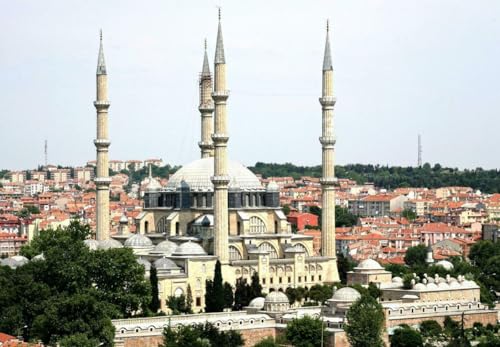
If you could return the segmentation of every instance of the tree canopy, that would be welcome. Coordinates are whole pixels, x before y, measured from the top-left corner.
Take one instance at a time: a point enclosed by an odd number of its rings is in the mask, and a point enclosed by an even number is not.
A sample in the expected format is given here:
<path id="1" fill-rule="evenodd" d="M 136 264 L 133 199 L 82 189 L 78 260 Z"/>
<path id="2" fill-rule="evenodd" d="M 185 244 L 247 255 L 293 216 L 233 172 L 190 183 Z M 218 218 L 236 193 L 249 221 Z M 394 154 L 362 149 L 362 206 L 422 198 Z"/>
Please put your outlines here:
<path id="1" fill-rule="evenodd" d="M 22 249 L 22 253 L 30 258 L 38 254 L 43 254 L 44 260 L 34 260 L 13 270 L 5 266 L 0 267 L 0 331 L 15 335 L 22 334 L 26 340 L 41 340 L 46 344 L 54 344 L 59 341 L 62 346 L 95 346 L 101 343 L 105 346 L 111 346 L 114 335 L 111 319 L 129 317 L 146 309 L 150 301 L 150 284 L 144 279 L 144 267 L 137 262 L 130 248 L 90 251 L 83 241 L 90 233 L 90 228 L 73 221 L 68 227 L 44 230 L 30 244 Z"/>
<path id="2" fill-rule="evenodd" d="M 382 307 L 378 301 L 370 295 L 364 294 L 357 301 L 352 304 L 346 315 L 347 323 L 344 327 L 348 340 L 352 347 L 366 347 L 364 346 L 380 347 L 384 346 L 382 339 L 382 333 L 385 319 Z"/>
<path id="3" fill-rule="evenodd" d="M 174 329 L 169 326 L 163 332 L 164 339 L 161 347 L 198 347 L 225 346 L 238 347 L 243 346 L 244 341 L 240 333 L 234 330 L 224 331 L 219 331 L 213 324 L 206 322 L 208 323 L 202 324 L 179 326 Z"/>
<path id="4" fill-rule="evenodd" d="M 304 316 L 303 318 L 293 320 L 287 324 L 286 335 L 287 340 L 295 347 L 321 347 L 321 342 L 327 339 L 328 334 L 322 321 L 317 318 L 312 318 L 308 316 Z"/>

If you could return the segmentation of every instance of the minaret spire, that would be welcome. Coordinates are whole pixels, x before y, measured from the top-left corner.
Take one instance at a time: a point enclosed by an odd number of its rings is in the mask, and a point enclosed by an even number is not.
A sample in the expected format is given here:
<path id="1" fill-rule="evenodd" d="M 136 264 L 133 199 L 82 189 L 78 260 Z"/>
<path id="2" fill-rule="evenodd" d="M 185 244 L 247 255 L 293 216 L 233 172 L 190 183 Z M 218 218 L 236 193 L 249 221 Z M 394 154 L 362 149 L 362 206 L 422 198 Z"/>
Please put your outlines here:
<path id="1" fill-rule="evenodd" d="M 335 239 L 335 188 L 336 180 L 334 170 L 334 147 L 336 142 L 334 132 L 334 124 L 333 111 L 336 100 L 333 94 L 333 70 L 331 60 L 331 56 L 329 38 L 329 24 L 327 21 L 327 28 L 325 48 L 322 75 L 322 95 L 319 99 L 322 109 L 322 135 L 319 140 L 322 146 L 322 177 L 320 181 L 322 189 L 322 207 L 321 238 L 321 252 L 322 256 L 329 258 L 328 281 L 334 282 L 339 280 L 336 262 Z"/>
<path id="2" fill-rule="evenodd" d="M 94 103 L 97 113 L 97 135 L 94 143 L 96 147 L 97 163 L 97 172 L 94 181 L 96 185 L 96 240 L 105 240 L 109 238 L 109 231 L 110 227 L 109 216 L 109 187 L 111 180 L 109 177 L 109 164 L 108 151 L 110 144 L 108 133 L 108 110 L 110 105 L 108 98 L 107 76 L 104 57 L 102 37 L 102 30 L 100 33 L 100 43 L 96 76 L 96 85 L 97 95 Z"/>
<path id="3" fill-rule="evenodd" d="M 226 88 L 226 67 L 224 53 L 220 16 L 220 8 L 219 11 L 219 21 L 215 56 L 214 63 L 214 89 L 212 96 L 215 106 L 215 128 L 212 137 L 215 149 L 214 160 L 214 175 L 211 180 L 214 185 L 214 255 L 217 256 L 222 264 L 227 264 L 229 260 L 228 233 L 229 235 L 228 216 L 228 185 L 230 180 L 228 175 L 227 154 L 227 144 L 229 137 L 227 133 L 226 102 L 229 96 L 229 92 Z"/>
<path id="4" fill-rule="evenodd" d="M 213 157 L 214 149 L 213 142 L 211 137 L 213 132 L 213 116 L 214 106 L 212 98 L 212 77 L 210 71 L 207 53 L 207 43 L 205 38 L 204 49 L 205 47 L 202 71 L 199 81 L 199 109 L 201 116 L 201 140 L 198 144 L 201 151 L 201 158 Z"/>

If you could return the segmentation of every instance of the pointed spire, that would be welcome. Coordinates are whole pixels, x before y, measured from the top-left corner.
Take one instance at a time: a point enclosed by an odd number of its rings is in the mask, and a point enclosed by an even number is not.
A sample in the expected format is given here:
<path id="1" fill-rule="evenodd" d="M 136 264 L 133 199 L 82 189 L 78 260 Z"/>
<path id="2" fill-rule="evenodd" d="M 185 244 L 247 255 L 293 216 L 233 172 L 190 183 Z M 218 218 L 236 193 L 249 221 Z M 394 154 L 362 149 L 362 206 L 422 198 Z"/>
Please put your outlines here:
<path id="1" fill-rule="evenodd" d="M 210 76 L 210 71 L 208 58 L 207 53 L 207 41 L 205 38 L 205 44 L 204 49 L 205 47 L 204 56 L 202 72 L 202 76 Z"/>
<path id="2" fill-rule="evenodd" d="M 100 44 L 98 58 L 97 70 L 96 74 L 99 75 L 106 75 L 106 69 L 104 55 L 103 49 L 102 34 L 102 28 L 100 31 Z"/>
<path id="3" fill-rule="evenodd" d="M 214 63 L 217 64 L 225 64 L 225 59 L 223 41 L 221 23 L 221 8 L 219 8 L 218 13 L 219 22 L 218 25 L 218 31 L 217 36 L 216 49 Z"/>
<path id="4" fill-rule="evenodd" d="M 333 70 L 332 64 L 330 47 L 329 32 L 329 22 L 327 19 L 326 37 L 323 66 L 323 71 Z"/>

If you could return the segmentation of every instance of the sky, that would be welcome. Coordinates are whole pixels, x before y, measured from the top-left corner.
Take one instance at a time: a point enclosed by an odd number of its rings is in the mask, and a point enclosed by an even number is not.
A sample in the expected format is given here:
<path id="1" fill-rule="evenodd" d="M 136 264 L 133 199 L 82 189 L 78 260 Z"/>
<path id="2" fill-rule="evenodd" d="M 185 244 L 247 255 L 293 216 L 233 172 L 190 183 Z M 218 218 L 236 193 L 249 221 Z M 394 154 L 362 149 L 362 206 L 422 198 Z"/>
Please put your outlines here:
<path id="1" fill-rule="evenodd" d="M 213 63 L 217 26 L 217 7 L 222 6 L 222 22 L 230 96 L 228 100 L 229 157 L 250 166 L 258 161 L 312 165 L 320 164 L 321 107 L 319 102 L 326 19 L 330 19 L 335 93 L 337 100 L 335 107 L 336 159 L 338 164 L 355 163 L 410 166 L 417 164 L 417 136 L 422 135 L 423 161 L 461 168 L 500 168 L 500 114 L 500 0 L 328 0 L 301 1 L 157 0 L 132 1 L 122 0 L 26 0 L 12 1 L 2 0 L 0 15 L 0 69 L 1 73 L 0 94 L 0 168 L 15 169 L 34 168 L 44 162 L 44 140 L 48 140 L 49 163 L 64 165 L 82 165 L 95 158 L 95 79 L 100 27 L 103 33 L 111 106 L 109 116 L 110 160 L 161 158 L 170 164 L 184 164 L 199 158 L 200 120 L 198 109 L 198 76 L 202 66 L 204 38 L 208 40 L 209 60 Z"/>

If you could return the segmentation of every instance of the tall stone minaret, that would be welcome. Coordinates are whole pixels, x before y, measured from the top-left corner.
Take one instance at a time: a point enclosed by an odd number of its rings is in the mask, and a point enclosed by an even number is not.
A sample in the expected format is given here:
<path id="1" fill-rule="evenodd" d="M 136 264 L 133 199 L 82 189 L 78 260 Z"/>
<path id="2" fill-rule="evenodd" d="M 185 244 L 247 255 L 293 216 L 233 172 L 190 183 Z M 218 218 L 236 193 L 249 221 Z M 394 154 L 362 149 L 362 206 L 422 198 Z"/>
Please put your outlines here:
<path id="1" fill-rule="evenodd" d="M 96 186 L 97 193 L 96 210 L 96 240 L 105 240 L 109 238 L 110 221 L 109 220 L 109 187 L 111 180 L 109 177 L 109 167 L 108 150 L 110 143 L 108 133 L 108 109 L 110 105 L 108 98 L 107 75 L 103 51 L 102 34 L 101 30 L 100 39 L 100 43 L 96 76 L 97 82 L 97 96 L 94 105 L 97 111 L 97 136 L 94 142 L 97 153 L 97 173 L 94 179 Z"/>
<path id="2" fill-rule="evenodd" d="M 322 73 L 322 95 L 319 99 L 322 109 L 322 135 L 319 140 L 322 146 L 322 177 L 320 181 L 322 188 L 322 203 L 321 248 L 322 255 L 332 259 L 336 259 L 335 242 L 335 195 L 334 186 L 336 181 L 334 170 L 334 148 L 335 142 L 334 129 L 333 110 L 336 100 L 333 94 L 333 71 L 331 57 L 329 37 L 329 25 L 327 21 L 327 30 Z"/>
<path id="3" fill-rule="evenodd" d="M 214 63 L 214 79 L 215 83 L 212 95 L 215 106 L 215 130 L 212 136 L 215 151 L 214 160 L 214 175 L 211 180 L 214 185 L 214 253 L 222 264 L 227 264 L 229 259 L 228 248 L 228 185 L 230 180 L 228 175 L 227 156 L 227 143 L 229 138 L 227 133 L 226 120 L 226 102 L 230 93 L 226 89 L 226 70 L 221 23 L 221 14 L 219 8 L 219 18 L 216 49 Z"/>
<path id="4" fill-rule="evenodd" d="M 200 98 L 199 110 L 201 114 L 201 140 L 198 144 L 201 150 L 201 158 L 213 157 L 214 153 L 214 148 L 211 136 L 213 132 L 213 120 L 212 115 L 214 108 L 212 97 L 212 79 L 210 71 L 207 53 L 207 44 L 205 39 L 205 48 L 202 72 L 199 81 Z"/>

